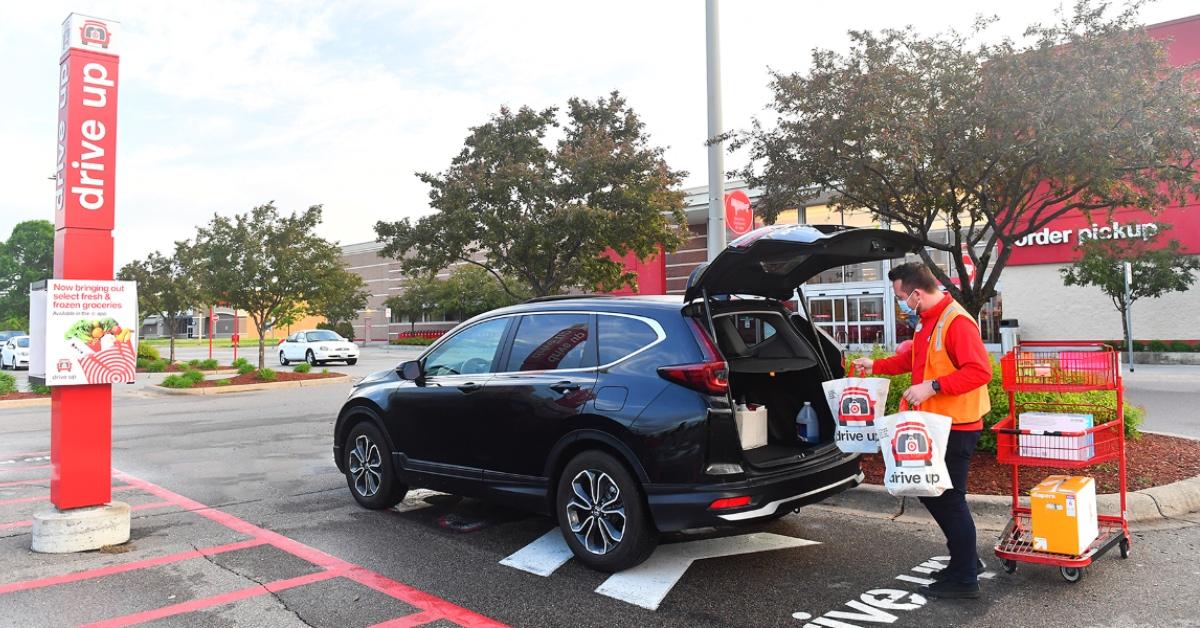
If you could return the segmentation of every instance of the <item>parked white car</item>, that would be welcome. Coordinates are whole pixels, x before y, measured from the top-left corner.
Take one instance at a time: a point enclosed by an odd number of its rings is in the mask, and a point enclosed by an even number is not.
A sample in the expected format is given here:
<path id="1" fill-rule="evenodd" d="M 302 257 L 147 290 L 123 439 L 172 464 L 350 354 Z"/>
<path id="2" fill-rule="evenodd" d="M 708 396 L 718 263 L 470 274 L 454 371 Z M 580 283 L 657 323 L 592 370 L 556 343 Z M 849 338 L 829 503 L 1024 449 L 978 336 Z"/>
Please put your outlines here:
<path id="1" fill-rule="evenodd" d="M 285 366 L 293 362 L 305 361 L 314 366 L 332 361 L 343 361 L 350 366 L 356 364 L 360 350 L 355 343 L 342 337 L 335 332 L 327 330 L 307 330 L 295 333 L 285 339 L 279 346 L 279 363 Z"/>
<path id="2" fill-rule="evenodd" d="M 29 356 L 30 338 L 26 335 L 12 337 L 5 341 L 0 349 L 0 368 L 10 368 L 14 369 L 21 368 L 29 369 Z"/>

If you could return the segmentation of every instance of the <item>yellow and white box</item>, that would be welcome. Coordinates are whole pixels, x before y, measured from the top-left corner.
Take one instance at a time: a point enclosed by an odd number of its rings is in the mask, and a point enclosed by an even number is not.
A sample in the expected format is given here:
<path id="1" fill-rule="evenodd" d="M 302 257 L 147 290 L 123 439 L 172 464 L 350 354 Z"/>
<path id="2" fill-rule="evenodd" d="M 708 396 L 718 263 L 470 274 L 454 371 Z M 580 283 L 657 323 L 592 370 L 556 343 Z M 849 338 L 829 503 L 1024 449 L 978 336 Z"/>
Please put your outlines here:
<path id="1" fill-rule="evenodd" d="M 1030 491 L 1033 546 L 1034 550 L 1067 555 L 1081 555 L 1099 535 L 1095 483 L 1091 477 L 1077 476 L 1053 475 L 1046 478 Z"/>

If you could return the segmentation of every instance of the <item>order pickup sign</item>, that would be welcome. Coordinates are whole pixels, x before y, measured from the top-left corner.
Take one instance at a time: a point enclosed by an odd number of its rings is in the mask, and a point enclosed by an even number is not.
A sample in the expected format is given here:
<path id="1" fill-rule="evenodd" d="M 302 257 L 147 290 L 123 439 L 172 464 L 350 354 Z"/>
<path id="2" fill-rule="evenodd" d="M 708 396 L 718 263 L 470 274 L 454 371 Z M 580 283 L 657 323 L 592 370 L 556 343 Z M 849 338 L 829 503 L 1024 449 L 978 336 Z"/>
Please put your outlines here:
<path id="1" fill-rule="evenodd" d="M 46 281 L 46 290 L 31 292 L 32 358 L 30 372 L 34 378 L 42 374 L 47 386 L 124 383 L 134 381 L 137 355 L 136 332 L 138 325 L 136 282 L 50 279 Z"/>

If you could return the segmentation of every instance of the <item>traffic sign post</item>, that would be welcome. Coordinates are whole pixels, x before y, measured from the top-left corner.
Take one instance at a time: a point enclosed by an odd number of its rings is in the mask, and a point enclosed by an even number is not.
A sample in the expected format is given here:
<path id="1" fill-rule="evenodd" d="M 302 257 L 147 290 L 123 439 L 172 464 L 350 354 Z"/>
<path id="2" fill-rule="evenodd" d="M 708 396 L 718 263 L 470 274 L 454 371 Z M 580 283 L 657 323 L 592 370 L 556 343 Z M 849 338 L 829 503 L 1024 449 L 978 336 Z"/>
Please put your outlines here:
<path id="1" fill-rule="evenodd" d="M 54 280 L 112 280 L 118 85 L 117 22 L 72 13 L 63 23 L 57 104 Z M 51 387 L 51 475 L 50 498 L 56 510 L 34 516 L 32 544 L 34 551 L 51 552 L 85 551 L 129 540 L 129 506 L 111 501 L 111 446 L 112 384 L 89 384 Z"/>
<path id="2" fill-rule="evenodd" d="M 208 317 L 208 357 L 211 361 L 213 357 L 213 338 L 215 334 L 216 323 L 218 319 L 218 317 L 212 307 L 210 307 Z"/>

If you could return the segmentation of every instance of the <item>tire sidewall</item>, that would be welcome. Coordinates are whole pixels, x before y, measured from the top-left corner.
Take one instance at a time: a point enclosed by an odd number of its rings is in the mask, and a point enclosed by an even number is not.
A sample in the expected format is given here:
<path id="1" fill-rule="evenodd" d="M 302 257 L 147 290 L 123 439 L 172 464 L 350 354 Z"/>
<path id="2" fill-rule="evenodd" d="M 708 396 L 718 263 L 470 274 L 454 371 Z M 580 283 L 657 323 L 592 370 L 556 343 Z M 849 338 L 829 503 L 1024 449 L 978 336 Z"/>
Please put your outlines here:
<path id="1" fill-rule="evenodd" d="M 289 361 L 285 356 L 282 350 L 279 354 L 279 361 L 280 365 L 285 366 L 289 365 Z"/>
<path id="2" fill-rule="evenodd" d="M 397 476 L 391 449 L 379 429 L 369 420 L 363 419 L 350 429 L 343 447 L 344 474 L 351 494 L 361 507 L 375 510 L 390 508 L 401 501 L 407 492 L 407 486 L 401 482 Z M 350 471 L 351 455 L 359 435 L 364 435 L 379 449 L 381 456 L 380 473 L 381 477 L 379 490 L 373 496 L 363 497 L 355 488 L 353 475 Z"/>
<path id="3" fill-rule="evenodd" d="M 555 497 L 555 515 L 564 538 L 576 557 L 587 566 L 598 571 L 611 572 L 627 569 L 644 561 L 657 545 L 657 532 L 651 522 L 640 484 L 624 465 L 614 457 L 604 452 L 593 450 L 581 453 L 568 462 L 559 477 Z M 606 473 L 616 482 L 621 494 L 626 516 L 626 524 L 622 539 L 616 549 L 602 555 L 591 554 L 576 538 L 575 534 L 570 530 L 566 507 L 572 496 L 571 481 L 581 470 L 590 469 Z"/>
<path id="4" fill-rule="evenodd" d="M 315 359 L 315 354 L 311 349 L 306 352 L 305 361 L 311 366 L 315 366 L 319 365 L 319 361 Z"/>

